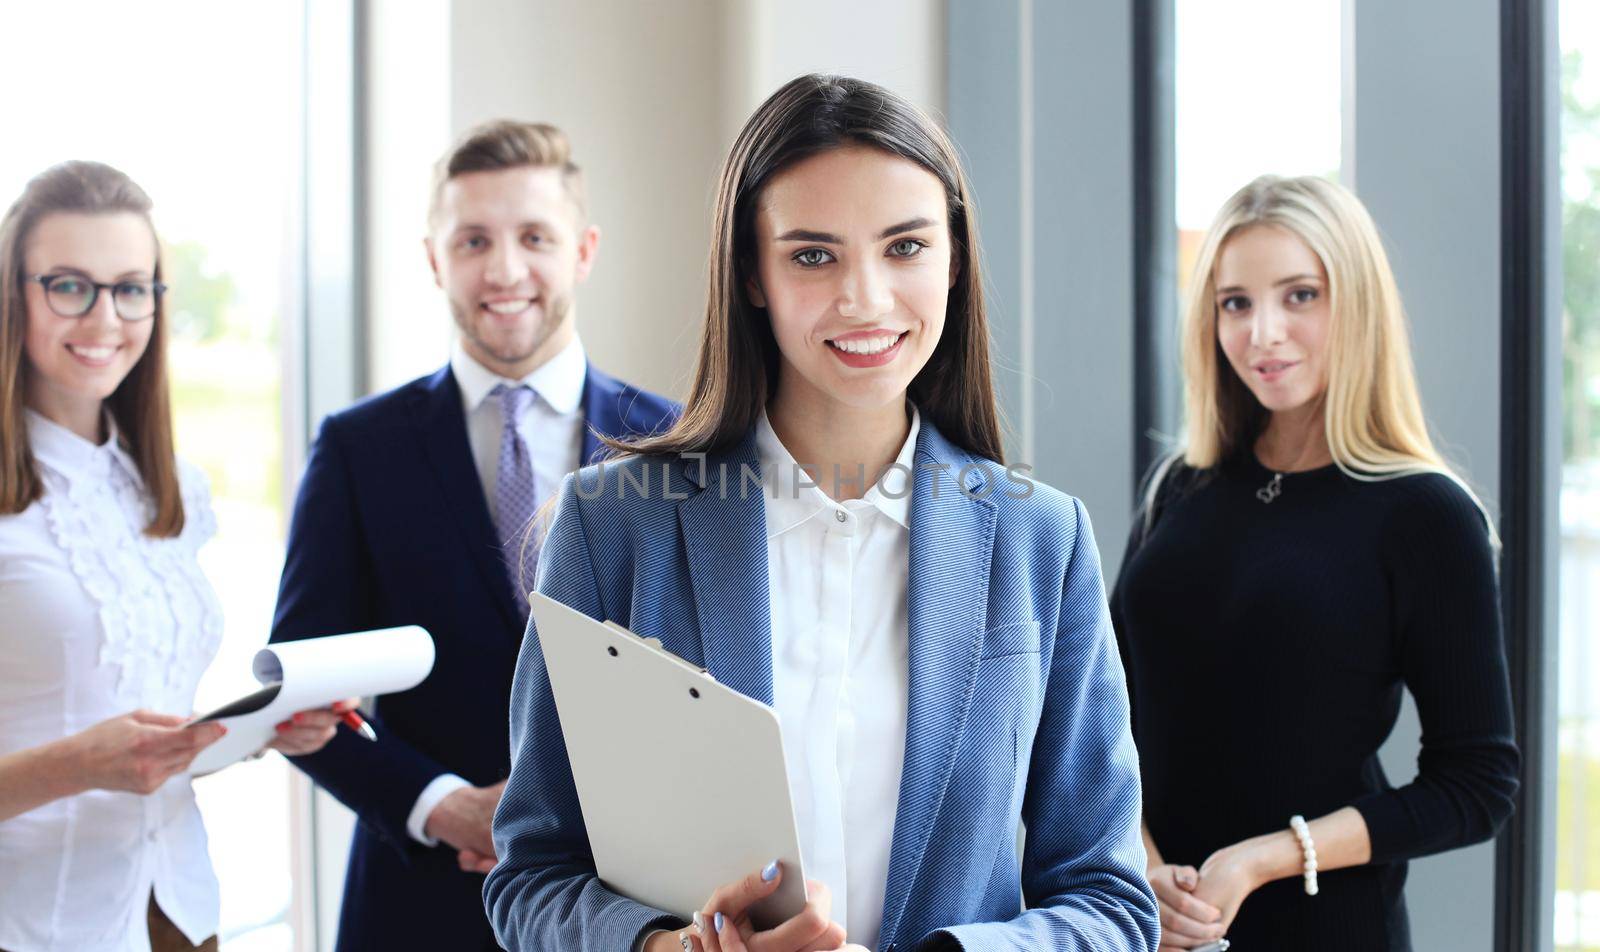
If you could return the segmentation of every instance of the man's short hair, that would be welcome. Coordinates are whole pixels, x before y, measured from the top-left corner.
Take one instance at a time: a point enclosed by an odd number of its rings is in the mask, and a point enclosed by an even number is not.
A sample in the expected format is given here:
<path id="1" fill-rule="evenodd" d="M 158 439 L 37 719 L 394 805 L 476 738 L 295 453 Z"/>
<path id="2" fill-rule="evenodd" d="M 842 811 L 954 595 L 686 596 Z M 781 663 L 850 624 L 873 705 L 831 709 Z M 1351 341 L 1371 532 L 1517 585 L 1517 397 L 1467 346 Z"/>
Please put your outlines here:
<path id="1" fill-rule="evenodd" d="M 569 139 L 562 130 L 550 124 L 501 119 L 486 122 L 472 128 L 435 165 L 429 213 L 430 224 L 436 219 L 445 183 L 457 176 L 473 172 L 494 171 L 524 167 L 559 168 L 564 186 L 577 209 L 580 222 L 587 220 L 587 206 L 582 169 L 572 161 Z"/>

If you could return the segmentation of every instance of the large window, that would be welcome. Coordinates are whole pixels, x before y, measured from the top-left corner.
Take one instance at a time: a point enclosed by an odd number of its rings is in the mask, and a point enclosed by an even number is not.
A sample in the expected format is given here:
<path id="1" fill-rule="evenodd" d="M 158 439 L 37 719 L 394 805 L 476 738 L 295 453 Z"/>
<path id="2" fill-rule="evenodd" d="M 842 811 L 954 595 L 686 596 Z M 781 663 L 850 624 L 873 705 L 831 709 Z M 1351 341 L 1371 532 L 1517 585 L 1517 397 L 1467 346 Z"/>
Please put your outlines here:
<path id="1" fill-rule="evenodd" d="M 1342 0 L 1237 0 L 1223 4 L 1194 0 L 1175 0 L 1175 202 L 1178 231 L 1178 286 L 1187 287 L 1198 246 L 1213 217 L 1228 197 L 1259 174 L 1322 175 L 1337 180 L 1341 164 L 1342 92 Z"/>
<path id="2" fill-rule="evenodd" d="M 1600 950 L 1600 689 L 1600 485 L 1600 3 L 1567 1 L 1560 4 L 1561 92 L 1562 297 L 1564 426 L 1563 437 L 1563 485 L 1560 504 L 1561 550 L 1558 716 L 1558 782 L 1555 935 L 1559 950 Z"/>
<path id="3" fill-rule="evenodd" d="M 170 356 L 179 453 L 207 472 L 221 532 L 201 556 L 226 610 L 226 638 L 195 703 L 203 710 L 252 685 L 248 660 L 266 639 L 282 557 L 284 532 L 283 337 L 293 297 L 299 179 L 303 7 L 298 3 L 220 4 L 186 0 L 146 6 L 105 1 L 6 5 L 0 9 L 0 35 L 11 40 L 0 63 L 0 88 L 7 90 L 6 141 L 0 152 L 0 199 L 9 204 L 32 174 L 70 157 L 100 160 L 126 171 L 151 194 L 164 244 L 172 328 Z M 289 766 L 275 754 L 195 781 L 222 890 L 222 946 L 232 952 L 291 948 Z"/>

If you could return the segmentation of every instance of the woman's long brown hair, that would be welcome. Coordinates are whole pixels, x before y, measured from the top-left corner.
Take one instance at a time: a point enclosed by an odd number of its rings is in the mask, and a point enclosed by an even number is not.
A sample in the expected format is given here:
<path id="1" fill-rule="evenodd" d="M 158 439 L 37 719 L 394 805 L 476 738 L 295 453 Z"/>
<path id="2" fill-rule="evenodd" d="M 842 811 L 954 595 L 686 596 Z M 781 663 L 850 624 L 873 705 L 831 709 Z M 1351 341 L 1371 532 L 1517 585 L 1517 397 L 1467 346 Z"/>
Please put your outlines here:
<path id="1" fill-rule="evenodd" d="M 961 267 L 949 295 L 945 329 L 929 361 L 909 385 L 908 396 L 948 440 L 981 457 L 1004 462 L 999 420 L 991 379 L 988 332 L 975 216 L 967 182 L 950 139 L 931 118 L 909 102 L 882 87 L 857 79 L 811 74 L 792 80 L 767 99 L 743 126 L 722 169 L 715 205 L 707 306 L 691 393 L 676 424 L 662 434 L 631 441 L 606 441 L 618 452 L 643 455 L 672 455 L 712 451 L 740 440 L 752 429 L 777 386 L 779 352 L 766 311 L 751 304 L 744 290 L 755 265 L 754 224 L 759 195 L 773 176 L 802 159 L 848 145 L 868 146 L 914 162 L 939 178 L 947 196 L 949 227 Z"/>
<path id="2" fill-rule="evenodd" d="M 0 371 L 0 514 L 18 514 L 42 496 L 44 487 L 30 449 L 24 416 L 29 368 L 24 349 L 27 316 L 24 263 L 27 242 L 39 222 L 53 213 L 105 214 L 134 213 L 150 223 L 151 200 L 125 173 L 99 162 L 71 161 L 53 166 L 32 179 L 0 221 Z M 145 534 L 156 537 L 177 537 L 185 520 L 175 458 L 166 367 L 166 315 L 164 302 L 158 298 L 151 337 L 144 353 L 105 403 L 140 473 L 155 510 Z M 159 260 L 155 268 L 156 281 L 162 276 Z"/>

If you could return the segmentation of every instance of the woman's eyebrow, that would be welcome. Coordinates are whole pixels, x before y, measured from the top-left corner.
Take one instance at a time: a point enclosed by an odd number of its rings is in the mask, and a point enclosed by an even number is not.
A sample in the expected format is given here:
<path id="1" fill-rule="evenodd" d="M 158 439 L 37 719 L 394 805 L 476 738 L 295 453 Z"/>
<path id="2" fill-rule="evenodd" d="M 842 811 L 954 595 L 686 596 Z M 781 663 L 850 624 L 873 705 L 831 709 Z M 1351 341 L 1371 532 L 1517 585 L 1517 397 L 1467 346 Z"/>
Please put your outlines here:
<path id="1" fill-rule="evenodd" d="M 878 236 L 879 240 L 885 239 L 896 234 L 933 226 L 937 223 L 933 219 L 926 217 L 916 217 L 886 228 Z"/>
<path id="2" fill-rule="evenodd" d="M 1316 275 L 1308 273 L 1300 273 L 1277 280 L 1273 283 L 1272 287 L 1280 287 L 1296 283 L 1309 282 L 1321 283 L 1322 279 Z M 1224 286 L 1216 289 L 1215 293 L 1219 295 L 1237 293 L 1244 293 L 1247 289 L 1239 285 Z"/>
<path id="3" fill-rule="evenodd" d="M 798 241 L 837 244 L 845 244 L 844 239 L 831 233 L 798 228 L 789 230 L 778 236 L 775 240 L 782 241 Z"/>
<path id="4" fill-rule="evenodd" d="M 775 238 L 779 241 L 800 241 L 846 245 L 846 239 L 832 233 L 799 228 L 788 230 Z M 881 240 L 900 233 L 933 226 L 937 223 L 932 218 L 918 217 L 895 224 L 878 233 L 877 239 Z"/>

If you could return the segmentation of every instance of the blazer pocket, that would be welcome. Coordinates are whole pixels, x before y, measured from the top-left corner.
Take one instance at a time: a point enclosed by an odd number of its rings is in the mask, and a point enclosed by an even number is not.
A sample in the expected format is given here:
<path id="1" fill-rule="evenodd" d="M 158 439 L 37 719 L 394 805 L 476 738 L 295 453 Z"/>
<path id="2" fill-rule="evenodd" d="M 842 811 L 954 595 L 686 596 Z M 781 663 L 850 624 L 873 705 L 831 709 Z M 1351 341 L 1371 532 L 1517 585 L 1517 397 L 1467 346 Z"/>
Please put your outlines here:
<path id="1" fill-rule="evenodd" d="M 982 658 L 986 660 L 1013 655 L 1039 653 L 1041 649 L 1040 638 L 1040 624 L 1036 621 L 1028 621 L 998 626 L 989 629 L 985 632 Z"/>

